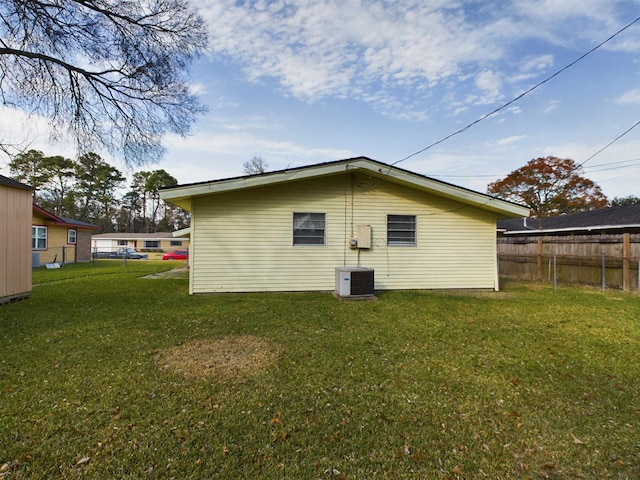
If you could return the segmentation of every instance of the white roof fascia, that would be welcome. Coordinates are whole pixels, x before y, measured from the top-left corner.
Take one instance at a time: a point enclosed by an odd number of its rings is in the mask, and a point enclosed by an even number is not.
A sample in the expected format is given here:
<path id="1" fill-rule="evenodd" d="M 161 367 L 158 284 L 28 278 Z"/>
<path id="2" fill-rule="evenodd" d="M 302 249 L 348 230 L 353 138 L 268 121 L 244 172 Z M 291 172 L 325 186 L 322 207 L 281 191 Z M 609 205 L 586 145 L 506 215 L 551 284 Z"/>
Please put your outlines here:
<path id="1" fill-rule="evenodd" d="M 173 237 L 190 237 L 191 235 L 191 227 L 188 227 L 183 229 L 177 230 L 172 233 Z"/>
<path id="2" fill-rule="evenodd" d="M 168 232 L 168 236 L 158 237 L 160 236 L 154 237 L 143 237 L 132 234 L 129 236 L 114 236 L 110 234 L 98 234 L 92 235 L 92 238 L 108 240 L 147 240 L 151 241 L 156 240 L 166 240 L 164 239 L 170 240 L 175 236 Z"/>
<path id="3" fill-rule="evenodd" d="M 501 215 L 527 217 L 530 215 L 530 208 L 519 205 L 453 185 L 437 181 L 421 175 L 389 167 L 387 168 L 376 168 L 375 172 L 380 175 L 393 178 L 402 183 L 441 196 L 497 213 Z"/>
<path id="4" fill-rule="evenodd" d="M 528 208 L 483 194 L 445 183 L 433 180 L 423 176 L 364 158 L 357 158 L 347 161 L 316 165 L 294 170 L 222 180 L 200 184 L 180 186 L 160 191 L 161 198 L 189 210 L 192 197 L 226 192 L 240 189 L 253 188 L 292 181 L 296 181 L 339 173 L 351 170 L 365 170 L 376 176 L 400 183 L 464 203 L 510 217 L 516 217 L 529 216 L 530 212 Z"/>
<path id="5" fill-rule="evenodd" d="M 601 226 L 579 227 L 569 227 L 554 229 L 536 229 L 513 231 L 509 231 L 505 232 L 505 235 L 517 235 L 528 234 L 549 233 L 579 231 L 584 231 L 588 232 L 593 231 L 617 229 L 636 228 L 640 228 L 640 224 L 628 224 L 624 225 L 605 225 Z"/>

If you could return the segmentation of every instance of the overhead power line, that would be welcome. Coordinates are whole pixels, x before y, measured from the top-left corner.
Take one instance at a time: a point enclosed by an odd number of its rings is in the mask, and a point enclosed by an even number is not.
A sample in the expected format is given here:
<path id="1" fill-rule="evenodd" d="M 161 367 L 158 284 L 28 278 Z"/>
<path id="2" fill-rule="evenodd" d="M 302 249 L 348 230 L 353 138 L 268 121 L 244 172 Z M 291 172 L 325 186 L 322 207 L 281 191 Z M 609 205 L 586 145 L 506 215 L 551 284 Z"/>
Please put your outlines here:
<path id="1" fill-rule="evenodd" d="M 640 125 L 640 120 L 613 140 L 582 162 L 576 166 L 576 169 L 583 167 L 585 163 L 586 163 L 614 144 L 616 142 L 626 135 L 639 125 Z"/>
<path id="2" fill-rule="evenodd" d="M 449 139 L 466 131 L 477 124 L 501 111 L 519 100 L 556 77 L 582 60 L 586 57 L 612 40 L 617 36 L 635 24 L 640 21 L 640 16 L 632 21 L 603 41 L 573 61 L 543 80 L 517 96 L 508 102 L 470 123 L 464 127 L 419 150 L 391 164 L 396 165 L 424 152 L 442 143 Z M 583 162 L 583 164 L 592 158 L 592 157 Z M 594 156 L 599 153 L 598 151 Z"/>

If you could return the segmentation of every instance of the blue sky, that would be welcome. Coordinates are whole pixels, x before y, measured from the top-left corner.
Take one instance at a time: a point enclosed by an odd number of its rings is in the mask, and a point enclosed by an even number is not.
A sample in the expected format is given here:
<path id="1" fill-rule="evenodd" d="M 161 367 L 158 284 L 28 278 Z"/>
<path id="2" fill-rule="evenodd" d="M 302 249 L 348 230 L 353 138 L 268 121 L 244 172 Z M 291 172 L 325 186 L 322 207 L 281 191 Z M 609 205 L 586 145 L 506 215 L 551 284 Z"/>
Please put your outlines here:
<path id="1" fill-rule="evenodd" d="M 181 184 L 242 175 L 242 163 L 257 155 L 267 162 L 269 171 L 364 155 L 391 164 L 454 132 L 505 103 L 556 72 L 640 16 L 640 0 L 357 0 L 293 1 L 193 0 L 209 23 L 211 34 L 209 54 L 196 63 L 191 80 L 210 111 L 197 122 L 188 138 L 168 137 L 166 157 L 150 168 L 166 168 Z M 398 164 L 403 168 L 479 191 L 486 191 L 486 185 L 539 156 L 555 155 L 582 162 L 640 120 L 640 21 L 588 57 L 504 110 L 450 140 Z M 608 197 L 640 195 L 640 126 L 586 164 L 585 175 L 598 183 Z M 58 153 L 55 145 L 41 147 L 47 153 Z"/>

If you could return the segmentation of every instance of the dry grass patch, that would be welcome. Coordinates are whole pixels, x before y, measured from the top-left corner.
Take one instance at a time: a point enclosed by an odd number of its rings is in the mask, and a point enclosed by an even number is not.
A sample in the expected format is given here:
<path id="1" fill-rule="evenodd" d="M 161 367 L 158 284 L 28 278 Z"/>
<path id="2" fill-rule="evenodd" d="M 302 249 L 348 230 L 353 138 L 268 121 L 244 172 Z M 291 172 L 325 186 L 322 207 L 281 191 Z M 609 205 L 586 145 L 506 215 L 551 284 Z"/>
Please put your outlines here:
<path id="1" fill-rule="evenodd" d="M 145 276 L 141 278 L 152 279 L 177 278 L 188 278 L 189 274 L 189 267 L 178 267 L 171 270 L 156 273 Z"/>
<path id="2" fill-rule="evenodd" d="M 179 373 L 191 378 L 211 379 L 209 378 L 244 380 L 265 370 L 275 363 L 284 348 L 274 341 L 248 335 L 229 335 L 191 342 L 160 352 L 156 357 L 156 363 L 161 370 Z"/>
<path id="3" fill-rule="evenodd" d="M 447 289 L 449 290 L 435 291 L 438 294 L 445 297 L 460 297 L 481 298 L 485 298 L 499 300 L 515 298 L 515 294 L 507 292 L 490 290 L 477 290 L 471 289 L 467 290 L 459 289 Z"/>

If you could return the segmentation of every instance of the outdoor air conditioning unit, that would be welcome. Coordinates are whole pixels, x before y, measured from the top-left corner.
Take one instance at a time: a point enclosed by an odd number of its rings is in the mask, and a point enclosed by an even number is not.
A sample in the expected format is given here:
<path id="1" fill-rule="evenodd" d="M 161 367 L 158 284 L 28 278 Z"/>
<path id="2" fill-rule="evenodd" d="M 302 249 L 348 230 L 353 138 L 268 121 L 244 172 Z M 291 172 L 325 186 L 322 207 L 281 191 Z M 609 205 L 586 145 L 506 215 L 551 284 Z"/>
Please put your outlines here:
<path id="1" fill-rule="evenodd" d="M 370 268 L 360 267 L 335 267 L 335 291 L 338 296 L 343 297 L 370 297 L 374 296 L 374 270 Z"/>
<path id="2" fill-rule="evenodd" d="M 40 252 L 36 251 L 32 251 L 32 268 L 38 268 L 41 266 L 40 261 Z"/>

